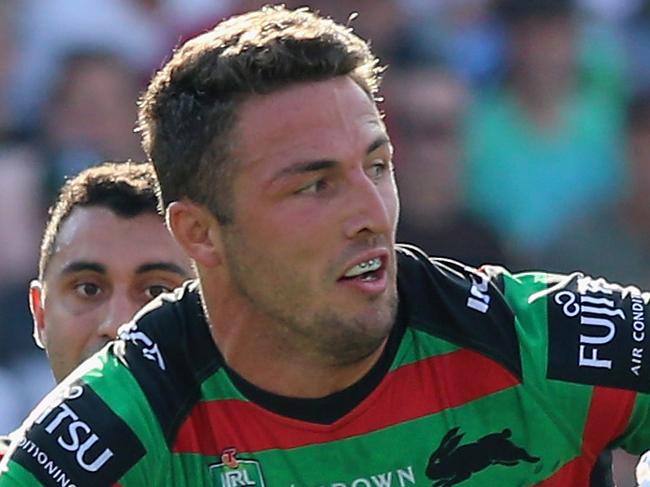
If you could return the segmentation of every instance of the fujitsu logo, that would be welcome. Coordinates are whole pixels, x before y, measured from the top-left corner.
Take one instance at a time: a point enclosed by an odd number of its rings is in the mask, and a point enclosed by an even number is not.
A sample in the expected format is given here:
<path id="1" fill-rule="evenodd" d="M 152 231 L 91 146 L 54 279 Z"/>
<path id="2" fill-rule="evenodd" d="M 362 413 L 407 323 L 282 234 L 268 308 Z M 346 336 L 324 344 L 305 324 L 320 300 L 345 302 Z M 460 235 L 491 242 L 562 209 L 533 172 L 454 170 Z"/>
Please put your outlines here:
<path id="1" fill-rule="evenodd" d="M 479 280 L 477 281 L 473 275 L 470 276 L 472 283 L 470 290 L 470 295 L 468 298 L 466 303 L 467 307 L 473 309 L 482 313 L 486 313 L 489 309 L 490 297 L 488 293 L 488 286 L 489 280 L 486 276 L 478 275 Z"/>
<path id="2" fill-rule="evenodd" d="M 64 449 L 71 452 L 75 452 L 75 460 L 81 468 L 89 472 L 97 472 L 114 454 L 112 450 L 108 448 L 102 450 L 100 438 L 85 421 L 81 420 L 78 414 L 67 404 L 63 400 L 73 400 L 83 396 L 83 388 L 79 386 L 72 386 L 64 396 L 61 402 L 56 403 L 37 418 L 35 424 L 41 424 L 54 411 L 58 412 L 50 420 L 44 428 L 45 432 L 50 435 L 58 435 L 56 441 Z"/>
<path id="3" fill-rule="evenodd" d="M 555 294 L 554 299 L 555 303 L 561 306 L 563 314 L 570 318 L 578 317 L 580 326 L 578 364 L 581 367 L 601 368 L 612 369 L 612 360 L 602 356 L 602 347 L 610 343 L 616 335 L 618 326 L 617 321 L 627 319 L 624 311 L 616 306 L 615 300 L 607 296 L 613 294 L 613 289 L 601 280 L 592 280 L 588 278 L 582 278 L 578 284 L 578 293 L 566 290 L 561 291 Z"/>

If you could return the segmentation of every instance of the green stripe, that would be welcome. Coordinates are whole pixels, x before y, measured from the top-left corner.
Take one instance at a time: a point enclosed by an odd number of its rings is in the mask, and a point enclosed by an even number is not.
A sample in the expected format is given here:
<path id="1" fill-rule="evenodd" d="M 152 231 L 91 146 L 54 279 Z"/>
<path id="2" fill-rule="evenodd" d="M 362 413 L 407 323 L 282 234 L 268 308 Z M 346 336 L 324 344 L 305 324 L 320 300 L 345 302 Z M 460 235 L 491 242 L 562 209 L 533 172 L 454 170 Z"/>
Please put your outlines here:
<path id="1" fill-rule="evenodd" d="M 10 468 L 9 472 L 3 472 L 0 476 L 0 487 L 15 487 L 28 486 L 41 485 L 39 481 L 27 470 L 18 463 L 10 459 L 8 466 Z"/>
<path id="2" fill-rule="evenodd" d="M 153 480 L 150 476 L 146 476 L 145 472 L 157 472 L 166 470 L 160 464 L 169 460 L 170 453 L 160 426 L 143 392 L 128 368 L 123 365 L 115 356 L 105 350 L 98 357 L 103 364 L 85 374 L 82 379 L 101 397 L 112 410 L 116 414 L 122 418 L 139 438 L 147 452 L 143 458 L 138 462 L 138 468 L 132 468 L 121 481 L 123 486 L 131 485 L 137 486 Z"/>
<path id="3" fill-rule="evenodd" d="M 542 406 L 544 416 L 562 430 L 566 438 L 573 438 L 573 448 L 576 456 L 582 448 L 581 441 L 593 390 L 592 386 L 547 379 L 548 353 L 548 299 L 544 292 L 547 288 L 546 274 L 538 273 L 525 273 L 515 277 L 506 275 L 505 297 L 516 313 L 516 328 L 519 338 L 522 363 L 523 382 L 526 386 L 528 397 Z"/>
<path id="4" fill-rule="evenodd" d="M 447 341 L 425 332 L 408 327 L 401 342 L 395 359 L 390 369 L 392 371 L 400 367 L 420 361 L 427 358 L 452 352 L 461 348 Z M 417 346 L 413 345 L 417 342 Z"/>
<path id="5" fill-rule="evenodd" d="M 248 400 L 233 384 L 224 368 L 220 368 L 213 374 L 203 381 L 202 386 L 201 384 L 202 401 L 221 400 L 226 400 L 233 399 L 247 401 Z"/>
<path id="6" fill-rule="evenodd" d="M 505 289 L 505 299 L 515 312 L 515 327 L 519 339 L 523 378 L 525 382 L 535 387 L 543 387 L 546 383 L 546 377 L 548 346 L 547 301 L 544 296 L 529 302 L 530 296 L 546 289 L 546 284 L 540 275 L 531 273 L 516 276 L 504 275 Z"/>
<path id="7" fill-rule="evenodd" d="M 649 420 L 650 402 L 650 396 L 645 394 L 637 394 L 636 401 L 629 423 L 631 425 L 636 425 L 636 427 L 628 427 L 624 435 L 628 439 L 624 441 L 620 441 L 614 446 L 622 446 L 631 453 L 640 454 L 647 450 L 650 443 L 650 429 L 647 425 Z"/>

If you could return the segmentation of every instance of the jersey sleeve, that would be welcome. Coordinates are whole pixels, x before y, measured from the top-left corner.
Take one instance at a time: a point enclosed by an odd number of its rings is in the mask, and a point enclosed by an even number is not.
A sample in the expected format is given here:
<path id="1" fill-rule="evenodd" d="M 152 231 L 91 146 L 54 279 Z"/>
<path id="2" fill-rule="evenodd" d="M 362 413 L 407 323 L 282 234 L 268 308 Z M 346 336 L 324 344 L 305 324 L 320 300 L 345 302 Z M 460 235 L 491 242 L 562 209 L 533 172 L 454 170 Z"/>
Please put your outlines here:
<path id="1" fill-rule="evenodd" d="M 620 446 L 631 453 L 640 453 L 650 447 L 650 355 L 647 325 L 649 294 L 633 286 L 625 287 L 578 273 L 566 276 L 538 273 L 512 275 L 505 273 L 503 277 L 505 298 L 514 311 L 521 355 L 523 379 L 540 394 L 540 401 L 548 401 L 548 407 L 560 417 L 573 418 L 573 424 L 567 427 L 580 428 L 582 437 L 582 448 L 596 453 L 608 446 Z"/>
<path id="2" fill-rule="evenodd" d="M 113 343 L 86 362 L 44 399 L 14 436 L 8 452 L 0 466 L 0 486 L 103 486 L 157 485 L 157 473 L 166 456 L 159 446 L 165 444 L 160 429 L 150 413 L 150 408 L 137 383 L 131 375 L 128 367 L 111 351 Z"/>

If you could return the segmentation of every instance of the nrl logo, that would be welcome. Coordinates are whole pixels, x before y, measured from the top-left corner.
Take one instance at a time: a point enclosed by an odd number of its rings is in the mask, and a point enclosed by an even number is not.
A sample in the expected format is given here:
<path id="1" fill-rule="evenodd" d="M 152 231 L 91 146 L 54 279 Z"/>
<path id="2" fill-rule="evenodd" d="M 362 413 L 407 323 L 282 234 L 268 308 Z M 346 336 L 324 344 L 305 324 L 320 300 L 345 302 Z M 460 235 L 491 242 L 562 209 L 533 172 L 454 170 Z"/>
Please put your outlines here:
<path id="1" fill-rule="evenodd" d="M 221 463 L 209 465 L 210 475 L 214 486 L 223 487 L 266 487 L 259 462 L 255 460 L 243 460 L 236 458 L 237 452 L 235 448 L 227 448 L 221 455 Z"/>

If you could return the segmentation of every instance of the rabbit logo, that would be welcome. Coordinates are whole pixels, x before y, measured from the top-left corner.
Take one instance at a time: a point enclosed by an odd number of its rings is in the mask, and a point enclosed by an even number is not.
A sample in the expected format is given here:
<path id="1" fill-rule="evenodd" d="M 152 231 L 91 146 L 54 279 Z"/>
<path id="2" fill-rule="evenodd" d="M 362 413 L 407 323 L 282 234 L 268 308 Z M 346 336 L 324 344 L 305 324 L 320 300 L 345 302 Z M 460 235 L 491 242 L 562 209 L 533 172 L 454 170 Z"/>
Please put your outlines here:
<path id="1" fill-rule="evenodd" d="M 433 487 L 449 487 L 465 481 L 474 474 L 492 465 L 515 466 L 522 461 L 530 463 L 536 463 L 541 459 L 527 453 L 524 449 L 513 444 L 509 439 L 511 435 L 510 429 L 505 429 L 498 433 L 489 434 L 472 443 L 458 446 L 465 433 L 459 433 L 460 428 L 456 427 L 446 433 L 437 449 L 433 452 L 429 459 L 426 470 L 427 477 L 434 481 Z"/>

